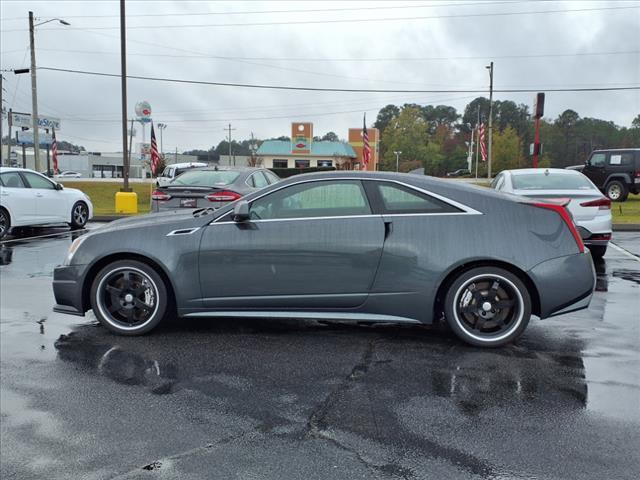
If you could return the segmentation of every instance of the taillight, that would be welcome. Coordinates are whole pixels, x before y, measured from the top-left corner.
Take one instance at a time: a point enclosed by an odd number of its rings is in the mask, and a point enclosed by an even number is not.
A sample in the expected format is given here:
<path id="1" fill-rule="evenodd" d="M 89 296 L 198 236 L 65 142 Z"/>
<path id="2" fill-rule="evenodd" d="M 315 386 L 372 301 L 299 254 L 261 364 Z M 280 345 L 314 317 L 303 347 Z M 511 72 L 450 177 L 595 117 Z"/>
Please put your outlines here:
<path id="1" fill-rule="evenodd" d="M 585 202 L 580 204 L 580 206 L 585 207 L 597 207 L 601 210 L 610 210 L 611 208 L 611 202 L 608 198 L 605 197 L 591 201 Z"/>
<path id="2" fill-rule="evenodd" d="M 556 212 L 561 216 L 565 223 L 569 228 L 576 242 L 580 252 L 584 253 L 585 249 L 584 244 L 580 235 L 567 210 L 563 206 L 555 204 L 538 202 L 533 204 L 535 206 L 541 208 L 552 210 Z"/>
<path id="3" fill-rule="evenodd" d="M 640 178 L 640 170 L 636 170 L 634 173 L 635 178 Z"/>
<path id="4" fill-rule="evenodd" d="M 223 190 L 210 194 L 205 197 L 208 200 L 212 202 L 231 202 L 237 200 L 243 196 L 235 192 Z"/>
<path id="5" fill-rule="evenodd" d="M 164 192 L 160 190 L 155 190 L 151 195 L 152 200 L 162 201 L 166 201 L 171 199 L 171 196 Z"/>

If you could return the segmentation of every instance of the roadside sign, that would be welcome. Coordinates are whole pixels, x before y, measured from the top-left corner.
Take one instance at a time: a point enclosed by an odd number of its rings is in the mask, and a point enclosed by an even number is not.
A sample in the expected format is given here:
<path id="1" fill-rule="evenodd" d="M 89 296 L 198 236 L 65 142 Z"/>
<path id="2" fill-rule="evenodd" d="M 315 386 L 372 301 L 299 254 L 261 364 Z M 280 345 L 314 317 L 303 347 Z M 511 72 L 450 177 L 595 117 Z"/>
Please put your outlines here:
<path id="1" fill-rule="evenodd" d="M 12 126 L 17 127 L 23 127 L 32 128 L 32 123 L 31 114 L 26 113 L 11 112 L 11 120 Z M 40 128 L 44 129 L 48 129 L 55 128 L 56 130 L 60 130 L 61 122 L 59 118 L 44 116 L 39 116 L 38 120 L 38 124 Z"/>
<path id="2" fill-rule="evenodd" d="M 26 146 L 33 145 L 34 141 L 33 136 L 33 132 L 30 130 L 23 131 L 17 131 L 17 139 L 18 143 Z M 47 146 L 52 144 L 52 135 L 48 133 L 40 133 L 39 140 L 40 146 Z"/>

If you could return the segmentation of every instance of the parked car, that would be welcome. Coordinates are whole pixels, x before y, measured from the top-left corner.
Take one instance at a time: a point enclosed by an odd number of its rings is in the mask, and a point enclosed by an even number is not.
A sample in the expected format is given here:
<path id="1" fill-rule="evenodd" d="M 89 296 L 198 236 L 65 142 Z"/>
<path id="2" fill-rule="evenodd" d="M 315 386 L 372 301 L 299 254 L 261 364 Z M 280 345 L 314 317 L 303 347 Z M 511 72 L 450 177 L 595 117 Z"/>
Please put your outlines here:
<path id="1" fill-rule="evenodd" d="M 0 238 L 4 237 L 12 227 L 17 227 L 61 223 L 67 223 L 73 228 L 83 228 L 93 214 L 93 206 L 88 196 L 79 190 L 64 187 L 41 174 L 28 169 L 5 167 L 0 167 Z"/>
<path id="2" fill-rule="evenodd" d="M 466 169 L 459 169 L 452 172 L 445 173 L 447 177 L 460 177 L 468 175 L 470 175 L 470 171 Z"/>
<path id="3" fill-rule="evenodd" d="M 60 179 L 77 178 L 81 178 L 82 176 L 80 173 L 72 171 L 67 171 L 63 172 L 58 173 L 60 174 L 54 175 L 54 178 Z"/>
<path id="4" fill-rule="evenodd" d="M 563 207 L 425 176 L 393 173 L 342 171 L 295 176 L 268 186 L 216 210 L 202 209 L 119 220 L 74 240 L 63 265 L 54 270 L 55 311 L 82 316 L 90 308 L 105 328 L 125 336 L 148 333 L 166 317 L 277 317 L 430 324 L 444 316 L 454 332 L 469 344 L 491 347 L 513 341 L 523 333 L 532 314 L 544 318 L 588 307 L 595 283 L 593 263 L 573 222 Z"/>
<path id="5" fill-rule="evenodd" d="M 206 163 L 196 162 L 192 162 L 188 163 L 179 163 L 173 164 L 166 166 L 162 173 L 156 180 L 156 186 L 165 186 L 178 176 L 183 173 L 189 170 L 196 168 L 206 167 L 208 165 Z"/>
<path id="6" fill-rule="evenodd" d="M 491 186 L 496 190 L 526 197 L 540 201 L 560 202 L 569 210 L 584 242 L 589 248 L 593 257 L 600 258 L 604 256 L 612 233 L 612 224 L 611 203 L 586 176 L 576 170 L 535 168 L 531 169 L 506 170 L 501 172 L 492 182 Z"/>
<path id="7" fill-rule="evenodd" d="M 186 208 L 220 208 L 238 199 L 247 194 L 265 187 L 279 181 L 279 177 L 269 170 L 262 168 L 238 167 L 205 167 L 187 171 L 163 187 L 157 188 L 151 195 L 152 206 L 151 211 L 156 212 Z"/>
<path id="8" fill-rule="evenodd" d="M 630 193 L 636 194 L 640 193 L 640 148 L 596 150 L 591 153 L 582 171 L 611 201 L 625 201 Z"/>

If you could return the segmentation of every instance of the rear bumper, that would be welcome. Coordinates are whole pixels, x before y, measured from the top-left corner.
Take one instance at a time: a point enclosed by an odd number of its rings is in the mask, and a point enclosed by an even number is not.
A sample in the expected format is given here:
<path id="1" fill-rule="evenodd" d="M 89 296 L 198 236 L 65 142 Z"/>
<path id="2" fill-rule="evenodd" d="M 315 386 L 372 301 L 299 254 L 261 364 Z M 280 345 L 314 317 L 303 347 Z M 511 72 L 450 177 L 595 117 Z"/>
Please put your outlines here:
<path id="1" fill-rule="evenodd" d="M 53 289 L 56 302 L 53 308 L 54 312 L 83 316 L 85 312 L 83 305 L 82 292 L 81 272 L 82 266 L 59 266 L 54 269 L 53 282 Z"/>
<path id="2" fill-rule="evenodd" d="M 587 308 L 590 302 L 595 286 L 596 277 L 594 265 L 588 250 L 582 253 L 566 256 L 546 261 L 534 267 L 528 272 L 537 287 L 540 299 L 540 318 L 545 318 Z"/>

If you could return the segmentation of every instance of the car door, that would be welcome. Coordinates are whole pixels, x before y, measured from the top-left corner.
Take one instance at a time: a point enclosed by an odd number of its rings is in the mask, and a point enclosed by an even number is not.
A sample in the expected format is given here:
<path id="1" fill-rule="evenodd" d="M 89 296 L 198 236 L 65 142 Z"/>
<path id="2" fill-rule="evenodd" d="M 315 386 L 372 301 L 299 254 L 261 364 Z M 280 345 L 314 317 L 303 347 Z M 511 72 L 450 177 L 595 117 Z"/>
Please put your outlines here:
<path id="1" fill-rule="evenodd" d="M 27 187 L 22 177 L 18 171 L 9 171 L 0 174 L 0 204 L 7 207 L 10 212 L 12 225 L 28 225 L 37 221 L 36 208 L 36 198 L 33 191 Z"/>
<path id="2" fill-rule="evenodd" d="M 599 188 L 603 189 L 606 186 L 604 185 L 607 176 L 606 171 L 607 157 L 607 153 L 603 152 L 597 152 L 592 154 L 592 155 L 586 164 L 582 172 L 584 174 Z"/>
<path id="3" fill-rule="evenodd" d="M 362 184 L 359 180 L 322 179 L 297 183 L 268 193 L 250 202 L 251 221 L 239 223 L 232 221 L 230 214 L 207 226 L 203 233 L 199 255 L 200 279 L 204 307 L 209 308 L 297 309 L 314 308 L 346 308 L 359 306 L 365 301 L 374 278 L 384 243 L 385 227 L 380 215 L 373 215 Z"/>
<path id="4" fill-rule="evenodd" d="M 36 205 L 36 214 L 40 222 L 69 222 L 71 215 L 71 209 L 68 203 L 67 199 L 62 190 L 57 190 L 54 182 L 41 175 L 34 172 L 22 172 L 23 176 L 30 188 L 34 192 Z"/>

